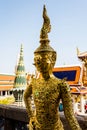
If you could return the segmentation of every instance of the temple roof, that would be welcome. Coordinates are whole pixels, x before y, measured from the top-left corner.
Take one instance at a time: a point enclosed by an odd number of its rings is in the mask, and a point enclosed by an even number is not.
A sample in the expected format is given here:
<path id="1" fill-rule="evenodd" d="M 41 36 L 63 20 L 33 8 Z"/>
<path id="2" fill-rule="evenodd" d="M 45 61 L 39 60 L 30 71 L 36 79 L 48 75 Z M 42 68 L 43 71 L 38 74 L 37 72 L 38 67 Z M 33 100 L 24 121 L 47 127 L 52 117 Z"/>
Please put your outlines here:
<path id="1" fill-rule="evenodd" d="M 71 87 L 70 90 L 71 93 L 74 94 L 87 94 L 87 88 L 85 87 L 77 88 L 79 87 Z"/>
<path id="2" fill-rule="evenodd" d="M 83 52 L 78 54 L 78 58 L 82 59 L 83 58 L 87 58 L 87 51 L 85 52 Z"/>
<path id="3" fill-rule="evenodd" d="M 11 90 L 13 87 L 13 85 L 15 77 L 14 75 L 0 74 L 0 91 L 2 91 Z"/>
<path id="4" fill-rule="evenodd" d="M 64 66 L 60 67 L 57 67 L 53 68 L 53 73 L 56 77 L 61 79 L 66 78 L 66 80 L 69 84 L 70 85 L 79 85 L 80 84 L 80 80 L 81 76 L 80 78 L 81 71 L 81 67 L 79 66 Z"/>
<path id="5" fill-rule="evenodd" d="M 77 46 L 76 50 L 77 48 L 77 55 L 79 59 L 83 60 L 87 59 L 87 51 L 83 52 L 80 52 L 79 48 Z"/>

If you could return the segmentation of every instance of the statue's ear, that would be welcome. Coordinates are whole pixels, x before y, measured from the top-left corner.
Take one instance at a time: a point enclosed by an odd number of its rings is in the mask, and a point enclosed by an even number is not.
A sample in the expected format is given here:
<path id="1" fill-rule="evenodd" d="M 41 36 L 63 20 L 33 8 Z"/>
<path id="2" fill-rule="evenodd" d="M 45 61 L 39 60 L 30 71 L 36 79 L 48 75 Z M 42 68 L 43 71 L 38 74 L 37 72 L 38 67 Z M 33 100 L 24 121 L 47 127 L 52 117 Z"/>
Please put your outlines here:
<path id="1" fill-rule="evenodd" d="M 53 63 L 55 64 L 56 60 L 56 52 L 54 53 L 53 51 L 51 58 Z"/>

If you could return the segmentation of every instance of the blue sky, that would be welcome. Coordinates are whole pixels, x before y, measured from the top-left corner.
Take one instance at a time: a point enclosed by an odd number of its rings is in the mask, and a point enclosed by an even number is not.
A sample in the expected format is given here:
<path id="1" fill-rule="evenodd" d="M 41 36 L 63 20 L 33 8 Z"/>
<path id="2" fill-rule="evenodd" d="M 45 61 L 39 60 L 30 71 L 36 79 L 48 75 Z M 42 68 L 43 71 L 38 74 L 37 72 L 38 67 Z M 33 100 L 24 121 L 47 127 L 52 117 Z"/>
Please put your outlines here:
<path id="1" fill-rule="evenodd" d="M 17 62 L 17 58 L 20 51 L 20 47 L 22 42 L 24 49 L 24 60 L 26 72 L 30 72 L 30 73 L 34 72 L 35 69 L 32 64 L 34 55 L 33 53 L 35 49 L 39 46 L 39 40 L 40 30 L 42 26 L 43 20 L 42 16 L 43 6 L 45 3 L 47 10 L 48 16 L 50 17 L 51 25 L 52 28 L 50 34 L 49 33 L 50 45 L 56 50 L 57 54 L 57 58 L 56 65 L 54 66 L 58 66 L 66 64 L 67 65 L 80 64 L 79 60 L 78 60 L 76 51 L 76 47 L 78 47 L 81 52 L 87 51 L 87 0 L 0 0 L 0 73 L 13 74 L 14 74 L 16 62 Z"/>

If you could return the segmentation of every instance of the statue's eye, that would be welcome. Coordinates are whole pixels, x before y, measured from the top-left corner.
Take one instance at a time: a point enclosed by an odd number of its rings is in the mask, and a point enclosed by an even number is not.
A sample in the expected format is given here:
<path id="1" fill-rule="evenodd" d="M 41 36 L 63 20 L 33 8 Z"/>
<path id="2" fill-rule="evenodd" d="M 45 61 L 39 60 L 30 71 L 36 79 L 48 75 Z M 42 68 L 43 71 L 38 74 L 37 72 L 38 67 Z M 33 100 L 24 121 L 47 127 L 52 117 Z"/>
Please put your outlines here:
<path id="1" fill-rule="evenodd" d="M 38 63 L 36 64 L 40 64 L 40 60 L 35 61 Z"/>
<path id="2" fill-rule="evenodd" d="M 35 63 L 39 65 L 42 61 L 42 57 L 40 56 L 38 56 L 34 58 Z"/>
<path id="3" fill-rule="evenodd" d="M 40 58 L 36 58 L 35 61 L 36 64 L 40 64 L 41 61 Z"/>

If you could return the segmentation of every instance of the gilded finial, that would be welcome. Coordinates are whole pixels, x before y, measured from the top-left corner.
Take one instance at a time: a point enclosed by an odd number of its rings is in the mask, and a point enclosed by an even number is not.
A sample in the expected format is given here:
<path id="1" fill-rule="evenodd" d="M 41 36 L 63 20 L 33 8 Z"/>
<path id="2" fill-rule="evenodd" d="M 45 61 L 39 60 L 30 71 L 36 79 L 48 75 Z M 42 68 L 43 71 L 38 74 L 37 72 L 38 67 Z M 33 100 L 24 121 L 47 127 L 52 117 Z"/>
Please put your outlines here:
<path id="1" fill-rule="evenodd" d="M 48 38 L 48 33 L 49 33 L 51 29 L 50 20 L 47 14 L 47 11 L 45 6 L 44 4 L 43 11 L 43 21 L 44 19 L 43 23 L 40 34 L 40 46 L 36 49 L 34 53 L 40 52 L 38 53 L 43 52 L 52 52 L 56 53 L 53 48 L 49 45 L 50 40 Z"/>
<path id="2" fill-rule="evenodd" d="M 44 4 L 43 11 L 43 24 L 40 34 L 40 39 L 48 39 L 48 33 L 49 33 L 51 29 L 50 20 L 47 14 L 47 11 L 45 6 Z"/>
<path id="3" fill-rule="evenodd" d="M 77 46 L 77 57 L 80 53 L 80 52 Z"/>

